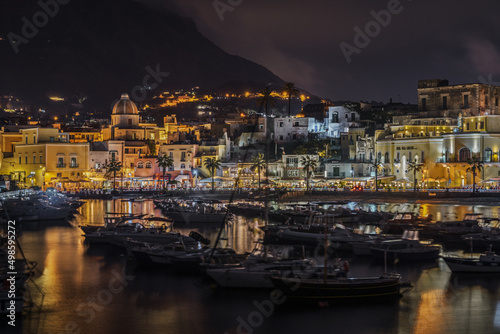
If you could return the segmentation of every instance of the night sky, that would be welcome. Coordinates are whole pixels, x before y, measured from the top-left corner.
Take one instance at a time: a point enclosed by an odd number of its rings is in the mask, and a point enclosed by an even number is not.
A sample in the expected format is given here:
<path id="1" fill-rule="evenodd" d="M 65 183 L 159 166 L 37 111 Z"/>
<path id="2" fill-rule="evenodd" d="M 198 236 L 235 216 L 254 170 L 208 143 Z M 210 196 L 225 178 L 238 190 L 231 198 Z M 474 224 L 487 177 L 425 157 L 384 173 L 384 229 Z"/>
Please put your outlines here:
<path id="1" fill-rule="evenodd" d="M 300 87 L 320 96 L 338 100 L 388 101 L 390 97 L 396 102 L 416 102 L 416 88 L 418 79 L 449 79 L 451 84 L 477 82 L 489 82 L 500 85 L 500 26 L 498 17 L 500 1 L 445 1 L 415 0 L 389 1 L 369 0 L 347 1 L 317 0 L 307 2 L 303 0 L 220 0 L 219 3 L 236 3 L 232 10 L 223 12 L 223 22 L 215 9 L 213 0 L 196 1 L 176 0 L 136 0 L 166 7 L 194 20 L 202 33 L 230 54 L 236 54 L 263 65 L 287 81 L 293 81 Z M 355 47 L 355 26 L 365 31 L 366 25 L 375 20 L 371 13 L 389 9 L 394 11 L 386 27 L 372 25 L 370 42 L 350 55 L 351 63 L 347 62 L 339 44 L 343 42 Z"/>

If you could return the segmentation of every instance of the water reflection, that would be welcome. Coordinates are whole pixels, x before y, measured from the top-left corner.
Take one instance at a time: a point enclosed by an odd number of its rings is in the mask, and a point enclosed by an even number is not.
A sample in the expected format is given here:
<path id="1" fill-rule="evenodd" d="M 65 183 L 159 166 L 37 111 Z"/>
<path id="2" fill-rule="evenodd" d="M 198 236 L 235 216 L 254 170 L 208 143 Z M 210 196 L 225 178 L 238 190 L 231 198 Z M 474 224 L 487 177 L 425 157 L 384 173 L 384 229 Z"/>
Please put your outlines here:
<path id="1" fill-rule="evenodd" d="M 72 323 L 83 333 L 171 333 L 237 333 L 239 318 L 245 319 L 256 310 L 254 302 L 269 299 L 269 291 L 212 291 L 210 283 L 199 277 L 178 276 L 167 271 L 140 271 L 127 264 L 127 258 L 122 251 L 112 248 L 90 248 L 84 244 L 82 234 L 77 225 L 89 223 L 101 223 L 107 212 L 120 212 L 161 215 L 151 201 L 133 202 L 89 200 L 80 209 L 80 214 L 67 226 L 50 226 L 38 231 L 25 231 L 20 238 L 23 249 L 29 259 L 38 263 L 43 274 L 34 278 L 45 294 L 43 312 L 24 317 L 23 333 L 65 333 L 65 327 Z M 445 263 L 440 261 L 424 264 L 390 263 L 387 270 L 399 272 L 416 287 L 394 305 L 354 305 L 321 309 L 317 308 L 295 309 L 277 307 L 269 317 L 265 317 L 254 333 L 302 333 L 306 332 L 371 333 L 500 333 L 500 312 L 499 307 L 500 275 L 452 275 Z M 223 246 L 233 247 L 239 252 L 251 251 L 256 240 L 262 238 L 261 232 L 254 227 L 262 221 L 255 219 L 238 217 L 222 231 Z M 419 210 L 422 215 L 432 214 L 437 219 L 445 219 L 446 215 L 456 214 L 459 220 L 465 213 L 475 212 L 498 217 L 499 207 L 456 205 L 410 204 L 405 209 Z M 383 263 L 375 262 L 368 258 L 350 257 L 351 276 L 378 275 L 384 271 Z M 219 231 L 218 225 L 190 226 L 179 225 L 175 228 L 184 233 L 195 230 L 214 242 Z M 404 208 L 393 204 L 356 204 L 355 208 L 374 211 L 396 211 Z M 111 282 L 124 282 L 120 292 L 106 294 Z M 7 333 L 7 327 L 1 324 L 0 333 Z"/>

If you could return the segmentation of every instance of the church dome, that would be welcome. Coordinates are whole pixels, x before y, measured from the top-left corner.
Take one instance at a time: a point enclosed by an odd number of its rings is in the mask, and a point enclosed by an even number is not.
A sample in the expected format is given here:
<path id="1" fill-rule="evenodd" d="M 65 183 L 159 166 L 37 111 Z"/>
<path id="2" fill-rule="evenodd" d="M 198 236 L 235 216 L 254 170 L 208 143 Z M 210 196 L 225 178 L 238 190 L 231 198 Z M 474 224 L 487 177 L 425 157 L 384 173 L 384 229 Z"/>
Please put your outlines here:
<path id="1" fill-rule="evenodd" d="M 114 108 L 113 106 L 112 114 L 138 114 L 138 109 L 136 105 L 133 101 L 131 101 L 128 95 L 128 94 L 123 93 L 119 101 L 115 103 Z"/>

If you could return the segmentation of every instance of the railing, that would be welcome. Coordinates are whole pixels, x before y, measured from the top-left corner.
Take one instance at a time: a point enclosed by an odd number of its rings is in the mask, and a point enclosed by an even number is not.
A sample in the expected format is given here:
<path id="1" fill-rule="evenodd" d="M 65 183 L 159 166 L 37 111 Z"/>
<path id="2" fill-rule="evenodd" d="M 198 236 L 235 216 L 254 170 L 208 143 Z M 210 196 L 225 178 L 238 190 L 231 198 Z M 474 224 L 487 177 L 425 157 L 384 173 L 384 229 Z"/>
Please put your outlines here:
<path id="1" fill-rule="evenodd" d="M 66 168 L 66 164 L 62 163 L 58 163 L 56 166 L 56 168 Z"/>
<path id="2" fill-rule="evenodd" d="M 73 168 L 79 168 L 79 164 L 70 164 L 70 166 L 68 167 Z"/>

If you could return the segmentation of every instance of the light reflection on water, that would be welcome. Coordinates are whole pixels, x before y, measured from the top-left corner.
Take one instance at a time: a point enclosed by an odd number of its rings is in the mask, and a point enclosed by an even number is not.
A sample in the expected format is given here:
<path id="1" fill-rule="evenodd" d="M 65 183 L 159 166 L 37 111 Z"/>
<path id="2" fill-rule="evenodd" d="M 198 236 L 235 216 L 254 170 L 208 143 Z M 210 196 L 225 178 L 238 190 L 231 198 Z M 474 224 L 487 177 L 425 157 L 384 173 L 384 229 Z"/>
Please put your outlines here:
<path id="1" fill-rule="evenodd" d="M 94 200 L 86 203 L 80 210 L 81 214 L 72 223 L 73 227 L 48 227 L 39 231 L 25 231 L 20 239 L 28 259 L 38 262 L 43 275 L 34 279 L 46 294 L 42 313 L 29 316 L 25 319 L 23 333 L 65 333 L 65 327 L 74 322 L 81 333 L 200 333 L 237 333 L 238 317 L 245 319 L 256 310 L 253 301 L 269 300 L 269 292 L 250 291 L 212 291 L 210 284 L 198 277 L 172 275 L 165 270 L 155 271 L 137 271 L 126 265 L 127 257 L 115 249 L 89 248 L 83 242 L 80 230 L 75 225 L 101 222 L 107 212 L 122 212 L 161 215 L 151 201 L 142 202 L 100 201 Z M 399 263 L 389 265 L 389 270 L 396 270 L 416 286 L 395 305 L 352 305 L 320 309 L 313 307 L 297 309 L 277 308 L 271 317 L 267 317 L 253 333 L 315 333 L 319 332 L 360 333 L 500 333 L 499 296 L 500 275 L 453 275 L 441 259 L 438 263 L 410 264 Z M 222 232 L 229 246 L 240 252 L 252 250 L 255 239 L 263 237 L 253 229 L 260 220 L 238 217 Z M 466 213 L 475 212 L 498 217 L 499 207 L 457 205 L 411 204 L 412 209 L 420 210 L 422 215 L 432 214 L 437 219 L 454 213 L 460 218 Z M 379 275 L 383 270 L 383 265 L 366 258 L 349 258 L 352 276 Z M 109 304 L 104 305 L 97 302 L 98 295 L 102 298 L 111 281 L 125 273 L 130 277 L 122 291 L 113 294 Z M 214 242 L 218 231 L 217 226 L 179 226 L 175 227 L 185 234 L 194 229 Z M 398 210 L 391 204 L 374 206 L 357 205 L 364 210 Z M 8 333 L 5 326 L 0 328 L 1 333 Z"/>

